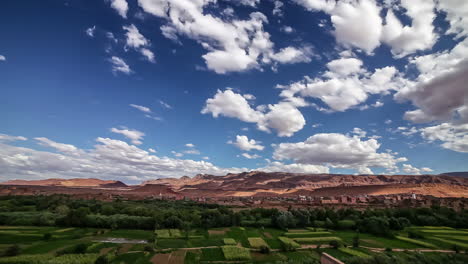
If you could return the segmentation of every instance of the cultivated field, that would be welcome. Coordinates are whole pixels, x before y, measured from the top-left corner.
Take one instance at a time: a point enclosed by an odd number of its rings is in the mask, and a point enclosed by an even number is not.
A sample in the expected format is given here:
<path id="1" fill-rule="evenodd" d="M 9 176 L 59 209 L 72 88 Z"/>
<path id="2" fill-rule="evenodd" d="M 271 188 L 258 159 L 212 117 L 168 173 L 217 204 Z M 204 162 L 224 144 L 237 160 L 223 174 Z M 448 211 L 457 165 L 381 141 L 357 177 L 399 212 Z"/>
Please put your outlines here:
<path id="1" fill-rule="evenodd" d="M 0 264 L 31 263 L 75 263 L 79 264 L 106 263 L 156 263 L 160 264 L 205 263 L 281 263 L 288 261 L 295 263 L 318 263 L 321 252 L 326 252 L 346 262 L 356 259 L 370 259 L 378 255 L 411 256 L 415 250 L 434 257 L 450 255 L 456 251 L 463 252 L 468 249 L 468 231 L 444 227 L 409 227 L 392 237 L 382 237 L 350 231 L 327 230 L 310 228 L 282 230 L 269 228 L 252 228 L 236 227 L 226 228 L 181 230 L 177 229 L 162 229 L 153 231 L 137 230 L 118 230 L 83 228 L 37 227 L 22 226 L 0 226 L 0 253 L 9 255 L 16 245 L 17 256 L 0 256 Z M 95 262 L 104 260 L 108 262 Z"/>

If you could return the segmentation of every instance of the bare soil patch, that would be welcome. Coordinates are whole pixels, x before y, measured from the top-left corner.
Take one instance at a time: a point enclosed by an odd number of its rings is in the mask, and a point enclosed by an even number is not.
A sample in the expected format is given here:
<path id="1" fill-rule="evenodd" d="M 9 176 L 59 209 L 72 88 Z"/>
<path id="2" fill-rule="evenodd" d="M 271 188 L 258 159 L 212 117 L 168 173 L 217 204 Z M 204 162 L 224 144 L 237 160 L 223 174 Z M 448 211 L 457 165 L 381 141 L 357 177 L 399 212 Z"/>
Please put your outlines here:
<path id="1" fill-rule="evenodd" d="M 268 232 L 264 232 L 265 237 L 271 239 L 269 238 L 273 238 L 273 236 Z"/>
<path id="2" fill-rule="evenodd" d="M 171 264 L 184 264 L 184 263 L 186 252 L 185 250 L 178 250 L 173 252 L 172 252 L 169 259 L 168 263 Z"/>
<path id="3" fill-rule="evenodd" d="M 167 254 L 156 254 L 150 259 L 151 263 L 156 264 L 169 264 L 170 255 L 172 254 L 168 253 L 165 253 Z"/>

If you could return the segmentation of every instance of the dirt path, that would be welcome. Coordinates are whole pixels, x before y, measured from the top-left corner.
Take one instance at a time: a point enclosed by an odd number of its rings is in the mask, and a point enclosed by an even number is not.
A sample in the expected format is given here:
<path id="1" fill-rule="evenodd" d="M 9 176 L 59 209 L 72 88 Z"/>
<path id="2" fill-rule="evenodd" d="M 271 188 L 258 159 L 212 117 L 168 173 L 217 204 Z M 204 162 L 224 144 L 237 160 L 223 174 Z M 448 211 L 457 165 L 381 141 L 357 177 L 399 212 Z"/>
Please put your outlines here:
<path id="1" fill-rule="evenodd" d="M 454 253 L 456 252 L 452 250 L 434 249 L 407 249 L 393 248 L 392 251 L 401 252 L 407 251 L 414 252 L 430 252 L 447 253 Z M 374 252 L 381 252 L 385 251 L 385 248 L 377 248 L 361 246 L 363 248 L 370 250 Z"/>

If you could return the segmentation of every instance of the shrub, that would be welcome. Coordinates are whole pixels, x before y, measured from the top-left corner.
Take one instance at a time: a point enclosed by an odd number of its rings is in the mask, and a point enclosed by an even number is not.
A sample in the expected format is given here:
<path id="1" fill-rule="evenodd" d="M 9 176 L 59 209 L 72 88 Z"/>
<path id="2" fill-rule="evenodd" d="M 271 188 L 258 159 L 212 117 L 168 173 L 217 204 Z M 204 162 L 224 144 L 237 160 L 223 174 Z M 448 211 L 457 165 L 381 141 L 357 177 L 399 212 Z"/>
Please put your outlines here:
<path id="1" fill-rule="evenodd" d="M 20 248 L 17 244 L 11 246 L 6 249 L 3 255 L 6 256 L 16 256 L 20 254 Z"/>
<path id="2" fill-rule="evenodd" d="M 270 248 L 267 246 L 261 246 L 260 249 L 260 253 L 265 254 L 269 254 L 270 252 Z"/>
<path id="3" fill-rule="evenodd" d="M 337 240 L 331 240 L 329 243 L 329 244 L 332 248 L 337 249 L 341 246 L 341 243 Z"/>
<path id="4" fill-rule="evenodd" d="M 45 233 L 43 236 L 43 240 L 47 240 L 46 241 L 51 239 L 52 238 L 52 234 L 50 233 Z"/>

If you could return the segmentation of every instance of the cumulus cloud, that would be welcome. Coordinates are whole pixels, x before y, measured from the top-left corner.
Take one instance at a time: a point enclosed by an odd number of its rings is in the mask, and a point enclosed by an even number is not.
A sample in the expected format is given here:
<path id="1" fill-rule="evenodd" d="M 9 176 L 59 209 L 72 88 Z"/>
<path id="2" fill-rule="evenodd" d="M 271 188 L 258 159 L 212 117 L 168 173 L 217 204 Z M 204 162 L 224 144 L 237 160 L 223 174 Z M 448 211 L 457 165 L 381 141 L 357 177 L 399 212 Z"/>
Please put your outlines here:
<path id="1" fill-rule="evenodd" d="M 437 35 L 434 32 L 433 22 L 435 18 L 434 10 L 435 6 L 433 1 L 419 0 L 402 0 L 401 3 L 395 3 L 385 6 L 389 8 L 386 14 L 384 24 L 380 14 L 383 8 L 373 0 L 359 0 L 341 1 L 319 0 L 296 0 L 294 1 L 303 6 L 308 10 L 313 12 L 322 11 L 328 14 L 333 25 L 334 29 L 333 33 L 338 43 L 347 48 L 352 47 L 364 50 L 367 54 L 372 54 L 375 48 L 379 47 L 382 42 L 390 46 L 391 50 L 395 57 L 402 57 L 420 50 L 425 50 L 431 48 L 437 39 Z M 403 25 L 395 14 L 400 10 L 405 10 L 404 15 L 411 19 L 411 25 Z M 444 5 L 445 10 L 451 10 L 450 5 Z"/>
<path id="2" fill-rule="evenodd" d="M 397 90 L 401 85 L 401 80 L 395 67 L 387 67 L 375 69 L 373 73 L 362 67 L 362 61 L 355 58 L 340 58 L 327 63 L 328 71 L 324 72 L 320 77 L 312 78 L 306 75 L 303 80 L 285 85 L 277 85 L 277 88 L 283 89 L 281 96 L 285 98 L 291 98 L 297 94 L 301 97 L 311 97 L 319 99 L 331 109 L 318 109 L 326 111 L 345 111 L 366 101 L 369 94 L 386 94 L 393 90 Z"/>
<path id="3" fill-rule="evenodd" d="M 389 152 L 383 153 L 377 152 L 380 147 L 380 145 L 376 139 L 371 139 L 365 140 L 358 136 L 351 136 L 335 133 L 320 133 L 312 136 L 303 142 L 293 143 L 282 143 L 275 146 L 273 157 L 278 160 L 292 160 L 296 163 L 301 164 L 329 166 L 336 168 L 345 168 L 356 169 L 360 171 L 369 171 L 365 168 L 376 167 L 386 168 L 388 170 L 393 170 L 397 168 L 396 163 L 406 161 L 406 158 L 397 158 L 394 153 Z"/>
<path id="4" fill-rule="evenodd" d="M 0 142 L 0 166 L 3 172 L 0 177 L 4 180 L 11 179 L 32 179 L 58 177 L 62 178 L 73 177 L 80 177 L 87 178 L 92 177 L 125 180 L 145 180 L 163 177 L 180 177 L 186 175 L 194 176 L 195 174 L 202 173 L 221 175 L 231 172 L 235 173 L 249 170 L 245 168 L 220 168 L 208 162 L 159 157 L 135 146 L 119 140 L 100 137 L 96 139 L 97 144 L 92 149 L 86 150 L 79 149 L 71 145 L 43 140 L 39 143 L 60 148 L 59 153 L 50 152 L 15 146 Z M 75 150 L 79 153 L 75 154 L 69 150 Z"/>
<path id="5" fill-rule="evenodd" d="M 402 88 L 395 94 L 395 98 L 400 102 L 409 100 L 418 108 L 405 113 L 405 119 L 418 123 L 430 122 L 435 120 L 442 121 L 453 120 L 464 123 L 468 123 L 468 89 L 466 89 L 466 83 L 468 83 L 468 60 L 466 54 L 468 54 L 468 38 L 457 44 L 452 50 L 416 57 L 410 63 L 416 66 L 420 73 L 416 80 Z"/>
<path id="6" fill-rule="evenodd" d="M 131 140 L 132 144 L 137 145 L 141 145 L 142 143 L 142 141 L 141 141 L 145 135 L 146 134 L 137 130 L 128 129 L 124 127 L 122 129 L 112 128 L 109 130 L 114 133 L 120 134 Z"/>
<path id="7" fill-rule="evenodd" d="M 132 73 L 133 72 L 130 68 L 128 64 L 121 58 L 116 56 L 112 56 L 109 60 L 111 62 L 112 66 L 112 71 L 115 73 L 121 72 L 122 73 L 127 74 L 127 75 Z"/>
<path id="8" fill-rule="evenodd" d="M 192 148 L 196 147 L 195 146 L 195 145 L 191 143 L 188 143 L 184 145 L 187 147 Z"/>
<path id="9" fill-rule="evenodd" d="M 270 34 L 264 31 L 263 25 L 268 23 L 266 16 L 259 12 L 252 12 L 247 20 L 234 19 L 230 15 L 226 18 L 218 17 L 205 10 L 213 1 L 163 0 L 159 1 L 147 0 L 138 0 L 138 4 L 145 12 L 165 19 L 168 23 L 160 28 L 165 36 L 178 42 L 177 35 L 183 35 L 200 43 L 208 52 L 202 56 L 208 69 L 220 74 L 231 72 L 238 72 L 260 67 L 265 64 L 286 63 L 294 63 L 308 61 L 308 55 L 301 49 L 286 47 L 277 53 L 274 48 L 274 44 L 270 39 Z M 258 1 L 248 1 L 249 5 Z"/>
<path id="10" fill-rule="evenodd" d="M 447 30 L 446 34 L 455 34 L 456 39 L 459 39 L 468 35 L 468 2 L 463 0 L 453 0 L 451 1 L 436 1 L 436 7 L 438 10 L 446 13 L 446 20 L 449 22 L 450 26 L 449 30 Z"/>
<path id="11" fill-rule="evenodd" d="M 300 100 L 299 101 L 289 100 L 266 106 L 260 106 L 255 109 L 252 108 L 246 98 L 242 95 L 236 93 L 229 89 L 224 91 L 218 90 L 215 96 L 212 98 L 207 99 L 205 107 L 201 111 L 202 114 L 207 114 L 211 113 L 213 117 L 217 118 L 218 116 L 222 115 L 227 117 L 236 118 L 242 121 L 257 124 L 258 129 L 268 132 L 272 129 L 276 130 L 278 135 L 282 137 L 284 136 L 288 137 L 293 135 L 296 132 L 302 129 L 306 122 L 303 116 L 296 106 L 304 106 Z"/>
<path id="12" fill-rule="evenodd" d="M 283 3 L 283 2 L 277 0 L 275 1 L 274 2 L 274 9 L 272 10 L 272 14 L 276 16 L 283 16 L 283 13 L 282 8 L 284 4 Z"/>
<path id="13" fill-rule="evenodd" d="M 420 175 L 423 172 L 432 172 L 433 170 L 427 167 L 419 168 L 413 167 L 412 165 L 408 164 L 403 164 L 402 167 L 402 169 L 405 173 L 412 174 Z"/>
<path id="14" fill-rule="evenodd" d="M 110 0 L 111 6 L 118 14 L 124 18 L 127 18 L 128 6 L 128 4 L 126 0 Z"/>
<path id="15" fill-rule="evenodd" d="M 305 173 L 316 174 L 329 173 L 329 168 L 324 166 L 319 165 L 299 164 L 295 163 L 289 164 L 285 164 L 281 162 L 275 161 L 267 164 L 267 166 L 260 168 L 256 169 L 256 170 L 268 172 L 277 172 L 300 173 Z"/>
<path id="16" fill-rule="evenodd" d="M 238 135 L 236 136 L 236 140 L 235 142 L 231 141 L 228 141 L 228 144 L 232 144 L 240 149 L 245 151 L 256 150 L 260 150 L 260 151 L 264 149 L 264 146 L 260 145 L 261 142 L 251 139 L 249 140 L 247 136 L 243 135 Z"/>
<path id="17" fill-rule="evenodd" d="M 152 112 L 150 108 L 143 106 L 134 104 L 130 104 L 130 106 L 141 111 L 145 113 L 150 113 Z"/>
<path id="18" fill-rule="evenodd" d="M 296 0 L 294 1 L 303 6 L 310 11 L 322 11 L 330 15 L 330 18 L 334 28 L 334 35 L 337 42 L 346 47 L 355 47 L 363 50 L 370 54 L 374 49 L 380 45 L 380 40 L 382 32 L 382 20 L 380 16 L 381 8 L 372 0 L 350 1 L 310 0 Z"/>
<path id="19" fill-rule="evenodd" d="M 0 55 L 0 61 L 6 61 L 6 57 L 4 55 Z"/>
<path id="20" fill-rule="evenodd" d="M 442 123 L 442 124 L 434 126 L 427 127 L 422 129 L 421 135 L 426 139 L 432 142 L 435 141 L 439 141 L 444 142 L 440 145 L 444 148 L 459 152 L 463 152 L 468 153 L 468 124 L 460 124 Z"/>
<path id="21" fill-rule="evenodd" d="M 155 57 L 153 52 L 147 48 L 151 46 L 150 41 L 143 36 L 139 31 L 135 25 L 132 24 L 128 26 L 123 26 L 123 28 L 126 32 L 126 47 L 128 48 L 132 48 L 138 51 L 149 61 L 154 63 L 155 61 Z"/>
<path id="22" fill-rule="evenodd" d="M 388 11 L 385 19 L 386 23 L 383 28 L 382 41 L 390 46 L 393 54 L 397 57 L 403 57 L 418 50 L 425 50 L 431 48 L 437 39 L 437 36 L 434 32 L 433 22 L 436 16 L 434 12 L 435 6 L 434 1 L 418 0 L 402 0 L 401 5 L 404 9 L 407 16 L 412 19 L 412 26 L 403 25 L 391 9 Z M 394 8 L 399 8 L 399 6 L 395 4 Z"/>

